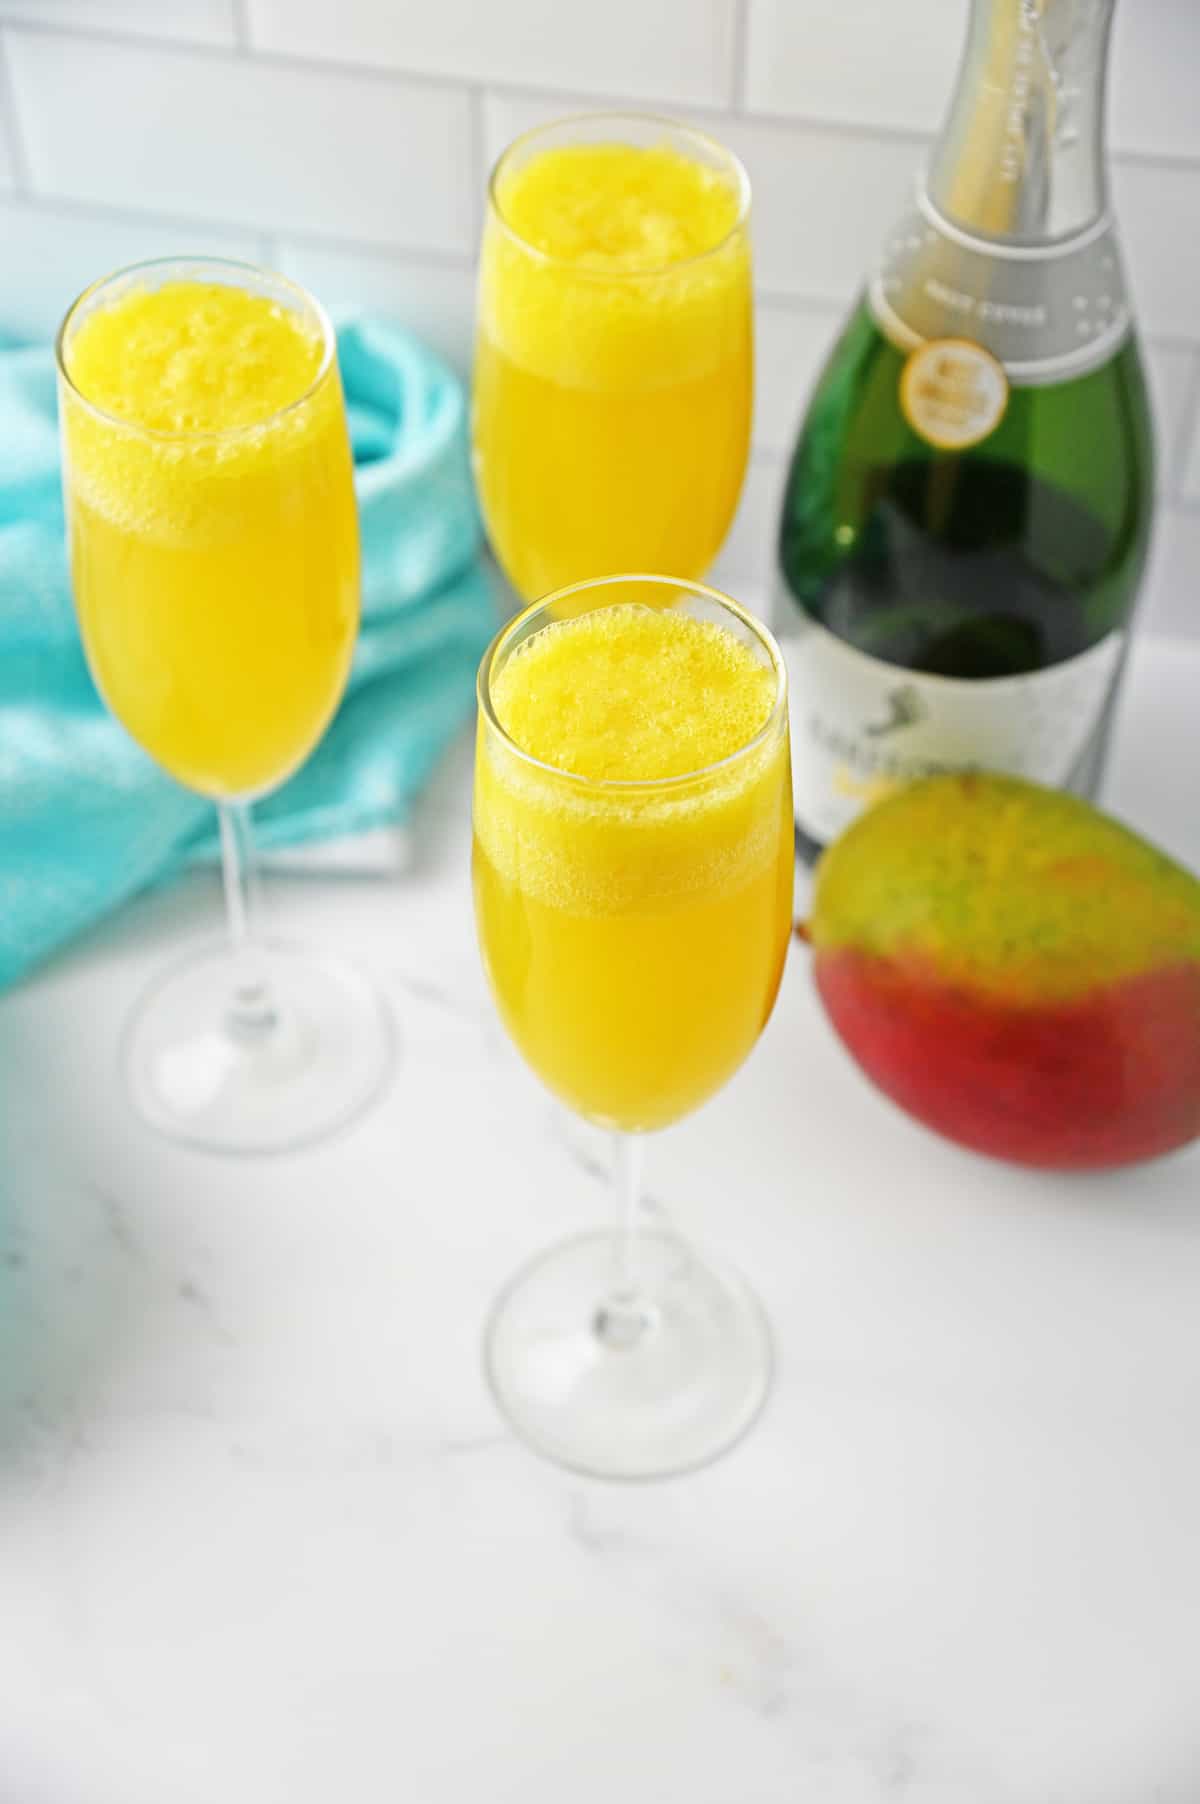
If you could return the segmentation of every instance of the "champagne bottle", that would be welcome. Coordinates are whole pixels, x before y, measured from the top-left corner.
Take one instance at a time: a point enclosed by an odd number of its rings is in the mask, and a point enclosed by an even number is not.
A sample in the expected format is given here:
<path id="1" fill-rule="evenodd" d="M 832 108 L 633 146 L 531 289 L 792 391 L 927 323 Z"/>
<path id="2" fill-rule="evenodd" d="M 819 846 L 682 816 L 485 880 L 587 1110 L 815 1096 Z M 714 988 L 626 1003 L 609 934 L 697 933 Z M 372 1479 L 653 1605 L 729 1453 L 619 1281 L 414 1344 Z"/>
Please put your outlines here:
<path id="1" fill-rule="evenodd" d="M 975 0 L 953 102 L 911 214 L 900 223 L 817 382 L 792 457 L 781 513 L 777 626 L 791 670 L 797 842 L 810 859 L 866 805 L 898 781 L 948 768 L 993 767 L 1094 796 L 1147 548 L 1153 493 L 1153 446 L 1145 384 L 1108 197 L 1103 148 L 1104 76 L 1113 0 Z"/>

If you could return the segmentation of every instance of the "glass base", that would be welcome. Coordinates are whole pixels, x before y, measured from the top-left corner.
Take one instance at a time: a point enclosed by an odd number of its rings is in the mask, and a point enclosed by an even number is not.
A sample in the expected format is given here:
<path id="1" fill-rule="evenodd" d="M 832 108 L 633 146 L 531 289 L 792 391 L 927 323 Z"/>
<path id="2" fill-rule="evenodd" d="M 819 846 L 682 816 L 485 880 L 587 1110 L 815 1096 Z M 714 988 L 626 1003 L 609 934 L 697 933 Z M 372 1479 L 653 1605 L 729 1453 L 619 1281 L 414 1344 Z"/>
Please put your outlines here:
<path id="1" fill-rule="evenodd" d="M 205 1149 L 234 1153 L 277 1153 L 316 1141 L 343 1127 L 378 1097 L 395 1061 L 395 1037 L 391 1019 L 381 999 L 357 972 L 339 962 L 270 942 L 259 942 L 236 955 L 226 947 L 199 951 L 167 971 L 146 993 L 125 1030 L 123 1063 L 134 1105 L 151 1126 L 167 1136 Z"/>
<path id="2" fill-rule="evenodd" d="M 770 1387 L 773 1361 L 769 1329 L 759 1303 L 737 1273 L 701 1261 L 683 1241 L 662 1233 L 637 1236 L 637 1276 L 642 1296 L 639 1332 L 628 1334 L 629 1312 L 612 1313 L 604 1304 L 613 1279 L 613 1238 L 600 1232 L 556 1246 L 521 1270 L 498 1299 L 486 1331 L 485 1366 L 493 1394 L 512 1427 L 535 1451 L 577 1472 L 605 1478 L 646 1479 L 681 1473 L 711 1462 L 738 1441 L 758 1416 Z"/>

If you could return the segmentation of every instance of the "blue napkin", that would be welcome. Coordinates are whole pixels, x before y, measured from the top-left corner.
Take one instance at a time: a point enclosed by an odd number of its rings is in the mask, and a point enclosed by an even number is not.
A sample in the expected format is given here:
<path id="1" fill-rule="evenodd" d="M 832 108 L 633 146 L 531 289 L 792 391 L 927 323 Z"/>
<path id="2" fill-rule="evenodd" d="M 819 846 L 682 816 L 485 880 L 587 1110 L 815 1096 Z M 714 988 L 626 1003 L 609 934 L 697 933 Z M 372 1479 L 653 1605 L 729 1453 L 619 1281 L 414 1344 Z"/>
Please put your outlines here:
<path id="1" fill-rule="evenodd" d="M 354 453 L 363 555 L 362 627 L 347 692 L 335 721 L 302 771 L 253 810 L 256 844 L 287 846 L 401 822 L 441 753 L 472 710 L 474 672 L 497 619 L 493 593 L 480 562 L 481 530 L 469 469 L 465 396 L 457 378 L 412 336 L 380 318 L 353 315 L 338 322 L 337 339 Z M 213 807 L 160 772 L 108 714 L 95 691 L 82 653 L 71 600 L 63 531 L 53 358 L 48 348 L 0 348 L 0 989 L 131 895 L 213 849 Z"/>

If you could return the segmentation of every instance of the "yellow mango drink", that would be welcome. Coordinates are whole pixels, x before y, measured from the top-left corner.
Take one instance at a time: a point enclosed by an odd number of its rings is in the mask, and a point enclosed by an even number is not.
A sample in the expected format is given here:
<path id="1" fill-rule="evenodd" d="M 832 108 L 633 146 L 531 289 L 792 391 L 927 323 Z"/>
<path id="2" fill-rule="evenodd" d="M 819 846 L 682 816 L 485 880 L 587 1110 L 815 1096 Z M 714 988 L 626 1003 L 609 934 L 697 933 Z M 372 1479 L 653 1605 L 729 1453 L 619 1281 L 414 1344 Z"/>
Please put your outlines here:
<path id="1" fill-rule="evenodd" d="M 110 298 L 76 304 L 60 345 L 65 482 L 73 584 L 84 643 L 97 684 L 111 709 L 154 760 L 186 786 L 216 799 L 251 798 L 275 787 L 305 759 L 331 718 L 345 685 L 359 618 L 359 564 L 350 450 L 332 342 L 315 317 L 270 294 L 223 280 L 174 278 L 155 285 L 143 272 Z"/>
<path id="2" fill-rule="evenodd" d="M 168 1137 L 221 1152 L 271 1153 L 311 1142 L 341 1126 L 377 1095 L 393 1056 L 390 1023 L 370 985 L 348 964 L 264 938 L 257 932 L 247 875 L 253 848 L 249 805 L 284 781 L 309 755 L 334 713 L 347 680 L 359 616 L 359 554 L 353 467 L 332 329 L 321 307 L 297 285 L 267 270 L 216 258 L 180 257 L 135 264 L 91 285 L 69 308 L 57 338 L 59 419 L 72 584 L 87 659 L 103 699 L 133 737 L 174 779 L 216 804 L 229 943 L 201 946 L 154 979 L 138 1001 L 122 1037 L 121 1067 L 134 1105 L 149 1124 Z"/>
<path id="3" fill-rule="evenodd" d="M 639 569 L 698 577 L 714 559 L 735 512 L 748 454 L 752 379 L 751 261 L 746 220 L 748 185 L 737 161 L 711 141 L 660 121 L 572 121 L 520 139 L 502 158 L 493 177 L 480 265 L 473 422 L 477 482 L 491 542 L 509 579 L 527 601 L 575 580 Z M 613 136 L 597 141 L 571 141 L 571 132 L 586 124 Z"/>
<path id="4" fill-rule="evenodd" d="M 793 857 L 786 709 L 780 670 L 722 621 L 659 601 L 653 608 L 633 600 L 548 620 L 528 637 L 510 627 L 481 675 L 481 720 L 476 769 L 474 875 L 477 921 L 484 962 L 504 1023 L 523 1056 L 551 1090 L 591 1121 L 628 1131 L 656 1128 L 678 1119 L 716 1091 L 749 1053 L 770 1013 L 779 983 L 791 921 Z"/>

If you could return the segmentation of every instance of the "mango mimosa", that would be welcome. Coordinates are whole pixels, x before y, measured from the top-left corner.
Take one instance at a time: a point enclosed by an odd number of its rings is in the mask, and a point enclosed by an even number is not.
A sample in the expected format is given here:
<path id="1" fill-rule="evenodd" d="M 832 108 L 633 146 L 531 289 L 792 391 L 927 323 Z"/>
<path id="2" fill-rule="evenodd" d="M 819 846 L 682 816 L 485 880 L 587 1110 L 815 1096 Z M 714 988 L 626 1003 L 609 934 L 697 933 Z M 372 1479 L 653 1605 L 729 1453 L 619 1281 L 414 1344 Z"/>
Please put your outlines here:
<path id="1" fill-rule="evenodd" d="M 780 651 L 764 628 L 728 598 L 697 583 L 649 574 L 582 581 L 528 608 L 499 635 L 480 668 L 473 858 L 478 932 L 485 966 L 505 1025 L 537 1075 L 577 1111 L 612 1130 L 616 1232 L 577 1236 L 543 1252 L 512 1280 L 495 1304 L 486 1333 L 486 1372 L 501 1410 L 532 1445 L 575 1470 L 610 1477 L 648 1477 L 697 1467 L 732 1445 L 755 1418 L 771 1380 L 771 1339 L 756 1299 L 738 1274 L 686 1248 L 664 1217 L 644 1230 L 639 1209 L 642 1131 L 670 1123 L 714 1092 L 748 1053 L 771 1013 L 790 931 L 793 859 L 786 688 Z"/>
<path id="2" fill-rule="evenodd" d="M 358 623 L 358 543 L 348 438 L 336 366 L 314 321 L 271 296 L 217 281 L 172 280 L 157 288 L 137 282 L 83 314 L 64 343 L 63 427 L 72 573 L 81 628 L 94 676 L 113 712 L 156 761 L 184 784 L 214 798 L 247 798 L 273 787 L 301 763 L 322 734 L 343 692 Z"/>
<path id="3" fill-rule="evenodd" d="M 56 345 L 66 512 L 76 607 L 91 671 L 113 714 L 161 767 L 217 805 L 229 932 L 229 949 L 204 947 L 166 972 L 146 991 L 123 1037 L 123 1062 L 134 1104 L 159 1131 L 212 1150 L 264 1153 L 292 1148 L 341 1126 L 375 1096 L 391 1062 L 389 1022 L 370 986 L 350 967 L 260 938 L 249 906 L 250 804 L 283 782 L 312 751 L 338 705 L 347 680 L 358 623 L 359 560 L 354 475 L 332 327 L 318 304 L 297 285 L 268 271 L 216 258 L 155 259 L 117 272 L 86 289 L 66 313 Z"/>
<path id="4" fill-rule="evenodd" d="M 533 134 L 510 149 L 496 171 L 482 249 L 474 394 L 474 437 L 478 483 L 490 536 L 505 571 L 527 600 L 579 578 L 631 570 L 661 570 L 688 577 L 703 573 L 724 539 L 739 497 L 749 443 L 752 366 L 751 280 L 744 177 L 731 157 L 697 135 L 642 120 L 649 142 L 565 142 L 538 149 L 547 134 Z"/>
<path id="5" fill-rule="evenodd" d="M 780 978 L 791 918 L 793 847 L 786 723 L 776 706 L 778 674 L 721 623 L 633 602 L 551 622 L 519 645 L 491 677 L 491 702 L 503 736 L 482 722 L 477 753 L 474 866 L 477 914 L 484 960 L 505 1025 L 532 1068 L 569 1104 L 594 1121 L 633 1131 L 673 1122 L 716 1091 L 750 1051 L 769 1015 Z"/>

